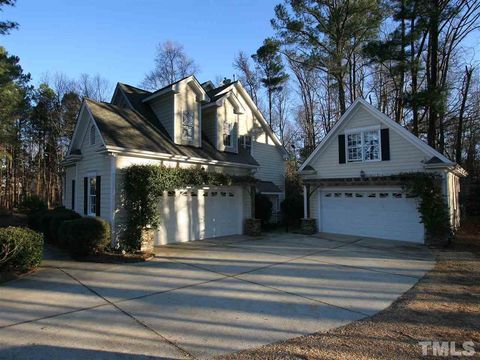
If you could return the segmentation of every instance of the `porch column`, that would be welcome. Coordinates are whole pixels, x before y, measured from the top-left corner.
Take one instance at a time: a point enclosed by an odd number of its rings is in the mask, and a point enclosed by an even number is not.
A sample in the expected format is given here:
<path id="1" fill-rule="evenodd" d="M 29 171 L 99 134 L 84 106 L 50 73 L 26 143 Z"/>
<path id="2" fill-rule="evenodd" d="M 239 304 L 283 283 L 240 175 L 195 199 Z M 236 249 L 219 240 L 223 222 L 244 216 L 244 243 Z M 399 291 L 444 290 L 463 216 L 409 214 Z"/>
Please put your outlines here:
<path id="1" fill-rule="evenodd" d="M 251 204 L 251 218 L 254 219 L 255 219 L 255 201 L 256 187 L 254 186 L 250 186 L 250 190 Z"/>
<path id="2" fill-rule="evenodd" d="M 308 195 L 307 186 L 305 185 L 303 186 L 304 204 L 304 218 L 308 218 L 309 214 L 308 204 Z"/>

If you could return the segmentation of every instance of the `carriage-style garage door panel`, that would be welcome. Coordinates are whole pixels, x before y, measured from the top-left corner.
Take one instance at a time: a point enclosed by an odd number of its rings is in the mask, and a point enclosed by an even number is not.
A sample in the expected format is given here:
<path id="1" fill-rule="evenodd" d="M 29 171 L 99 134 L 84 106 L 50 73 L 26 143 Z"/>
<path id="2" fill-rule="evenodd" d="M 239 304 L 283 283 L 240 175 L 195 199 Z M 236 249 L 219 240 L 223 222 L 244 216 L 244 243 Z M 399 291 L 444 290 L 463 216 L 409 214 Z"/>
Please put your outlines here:
<path id="1" fill-rule="evenodd" d="M 320 214 L 319 215 L 320 231 L 324 232 L 399 240 L 423 243 L 424 235 L 424 227 L 420 220 L 415 199 L 407 198 L 401 190 L 377 190 L 367 191 L 363 189 L 358 191 L 352 190 L 337 190 L 333 189 L 320 192 L 319 201 Z"/>
<path id="2" fill-rule="evenodd" d="M 160 225 L 156 237 L 155 245 L 161 245 L 169 243 L 190 241 L 242 233 L 242 189 L 235 187 L 227 188 L 195 189 L 180 190 L 169 192 L 164 192 L 159 204 L 160 218 Z"/>

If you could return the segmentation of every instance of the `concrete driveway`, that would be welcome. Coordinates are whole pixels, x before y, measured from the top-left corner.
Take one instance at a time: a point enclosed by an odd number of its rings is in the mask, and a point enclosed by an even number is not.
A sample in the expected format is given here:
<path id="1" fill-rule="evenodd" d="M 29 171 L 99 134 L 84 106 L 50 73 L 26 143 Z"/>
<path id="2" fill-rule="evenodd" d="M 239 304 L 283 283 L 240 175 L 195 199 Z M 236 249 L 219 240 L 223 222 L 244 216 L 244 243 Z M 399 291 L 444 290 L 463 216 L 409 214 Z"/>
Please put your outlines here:
<path id="1" fill-rule="evenodd" d="M 76 262 L 56 256 L 44 262 L 42 268 L 32 275 L 0 285 L 0 359 L 75 359 L 206 358 L 341 326 L 382 310 L 417 282 L 434 264 L 432 256 L 426 247 L 399 242 L 327 235 L 306 236 L 289 234 L 272 234 L 257 238 L 238 236 L 160 247 L 156 249 L 157 258 L 146 263 L 128 264 L 100 264 Z"/>

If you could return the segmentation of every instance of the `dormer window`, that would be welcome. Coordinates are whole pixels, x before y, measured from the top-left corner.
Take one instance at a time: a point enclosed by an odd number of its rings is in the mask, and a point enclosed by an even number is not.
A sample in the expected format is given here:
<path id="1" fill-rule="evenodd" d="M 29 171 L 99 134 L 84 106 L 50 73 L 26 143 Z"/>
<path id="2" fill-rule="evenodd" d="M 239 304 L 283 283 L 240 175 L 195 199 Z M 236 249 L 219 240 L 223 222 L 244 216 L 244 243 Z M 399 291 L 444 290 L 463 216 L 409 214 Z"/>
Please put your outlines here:
<path id="1" fill-rule="evenodd" d="M 226 147 L 233 147 L 232 138 L 233 127 L 231 123 L 225 122 L 223 125 L 223 145 Z"/>
<path id="2" fill-rule="evenodd" d="M 182 141 L 189 144 L 193 143 L 194 137 L 194 112 L 190 111 L 185 111 L 183 112 L 182 125 Z"/>
<path id="3" fill-rule="evenodd" d="M 240 145 L 249 152 L 251 152 L 252 142 L 252 137 L 248 135 L 244 135 L 240 137 Z"/>
<path id="4" fill-rule="evenodd" d="M 94 125 L 92 125 L 90 129 L 90 145 L 95 145 L 96 137 L 96 130 Z"/>

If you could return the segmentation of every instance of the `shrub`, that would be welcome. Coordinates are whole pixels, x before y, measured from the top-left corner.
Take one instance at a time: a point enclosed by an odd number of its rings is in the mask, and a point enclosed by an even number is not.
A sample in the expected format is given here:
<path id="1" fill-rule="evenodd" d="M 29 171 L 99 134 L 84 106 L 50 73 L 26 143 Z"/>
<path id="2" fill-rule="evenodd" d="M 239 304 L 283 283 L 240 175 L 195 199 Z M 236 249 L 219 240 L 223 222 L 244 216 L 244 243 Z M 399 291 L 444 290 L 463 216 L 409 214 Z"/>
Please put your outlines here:
<path id="1" fill-rule="evenodd" d="M 288 225 L 299 226 L 300 220 L 303 216 L 304 209 L 303 208 L 303 197 L 299 194 L 287 194 L 286 198 L 282 201 L 281 206 L 282 211 L 283 215 L 283 218 L 285 225 L 290 226 Z"/>
<path id="2" fill-rule="evenodd" d="M 29 214 L 27 219 L 28 223 L 28 227 L 36 231 L 40 231 L 41 226 L 43 218 L 48 212 L 48 210 L 38 210 L 40 211 L 33 212 Z"/>
<path id="3" fill-rule="evenodd" d="M 79 219 L 64 221 L 59 228 L 59 233 L 61 233 L 68 245 L 69 252 L 73 258 L 81 258 L 103 250 L 110 243 L 110 224 L 106 221 L 99 218 L 88 217 L 84 217 Z"/>
<path id="4" fill-rule="evenodd" d="M 53 211 L 47 219 L 48 221 L 48 229 L 44 235 L 47 241 L 58 245 L 62 247 L 66 247 L 67 245 L 62 232 L 60 230 L 61 225 L 64 221 L 73 220 L 81 218 L 79 214 L 74 211 L 66 209 L 61 210 Z M 47 221 L 45 221 L 45 225 L 47 226 Z"/>
<path id="5" fill-rule="evenodd" d="M 264 225 L 268 223 L 271 217 L 272 213 L 272 203 L 267 196 L 260 194 L 256 194 L 255 199 L 255 217 L 258 219 L 262 220 L 262 224 Z"/>
<path id="6" fill-rule="evenodd" d="M 34 231 L 26 228 L 12 227 L 0 228 L 0 269 L 6 269 L 21 272 L 25 272 L 38 266 L 42 260 L 43 246 L 43 236 Z"/>
<path id="7" fill-rule="evenodd" d="M 42 200 L 39 196 L 35 195 L 31 195 L 24 198 L 21 202 L 18 207 L 19 212 L 23 213 L 28 214 L 40 211 L 41 210 L 46 210 L 47 206 L 46 202 Z"/>

